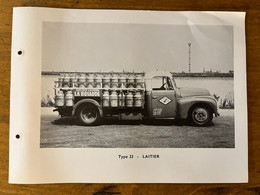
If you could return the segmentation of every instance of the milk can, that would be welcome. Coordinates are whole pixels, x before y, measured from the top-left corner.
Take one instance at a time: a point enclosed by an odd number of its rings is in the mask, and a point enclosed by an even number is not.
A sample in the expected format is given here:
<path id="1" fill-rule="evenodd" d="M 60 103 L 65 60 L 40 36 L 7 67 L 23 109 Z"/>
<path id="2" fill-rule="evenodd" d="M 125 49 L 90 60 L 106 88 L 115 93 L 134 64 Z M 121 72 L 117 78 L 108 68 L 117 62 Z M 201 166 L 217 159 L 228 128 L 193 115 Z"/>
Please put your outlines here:
<path id="1" fill-rule="evenodd" d="M 119 81 L 121 89 L 122 88 L 126 88 L 126 77 L 122 75 L 122 76 L 119 77 Z"/>
<path id="2" fill-rule="evenodd" d="M 116 91 L 112 91 L 112 92 L 110 96 L 110 106 L 113 107 L 118 107 L 118 99 L 117 92 Z"/>
<path id="3" fill-rule="evenodd" d="M 58 82 L 58 87 L 62 87 L 64 85 L 62 85 L 64 77 L 63 73 L 62 75 L 61 73 L 58 79 L 59 83 Z"/>
<path id="4" fill-rule="evenodd" d="M 79 87 L 82 88 L 86 87 L 85 86 L 86 79 L 85 74 L 81 74 L 79 78 L 78 79 L 79 83 Z"/>
<path id="5" fill-rule="evenodd" d="M 136 84 L 136 88 L 143 88 L 144 86 L 143 87 L 144 80 L 142 76 L 140 75 L 138 75 L 135 79 Z"/>
<path id="6" fill-rule="evenodd" d="M 114 88 L 118 88 L 118 76 L 114 75 L 113 75 L 111 79 L 111 87 Z"/>
<path id="7" fill-rule="evenodd" d="M 74 105 L 73 100 L 74 99 L 73 96 L 72 91 L 68 91 L 65 96 L 65 105 L 68 106 L 73 106 Z"/>
<path id="8" fill-rule="evenodd" d="M 109 107 L 109 95 L 108 91 L 104 91 L 102 98 L 103 96 L 103 103 L 102 101 L 103 107 Z"/>
<path id="9" fill-rule="evenodd" d="M 102 78 L 100 75 L 96 75 L 95 79 L 94 77 L 95 84 L 95 88 L 101 88 Z"/>
<path id="10" fill-rule="evenodd" d="M 75 76 L 73 77 L 71 77 L 71 87 L 78 87 L 78 83 L 76 82 L 78 82 L 78 78 Z"/>
<path id="11" fill-rule="evenodd" d="M 121 92 L 120 93 L 118 97 L 119 103 L 118 101 L 119 107 L 124 107 L 125 105 L 125 95 L 123 91 Z"/>
<path id="12" fill-rule="evenodd" d="M 134 96 L 134 107 L 141 107 L 142 105 L 142 97 L 139 91 L 137 91 Z"/>
<path id="13" fill-rule="evenodd" d="M 66 88 L 70 86 L 70 78 L 69 74 L 65 74 L 64 78 L 63 79 L 63 87 L 67 87 Z"/>
<path id="14" fill-rule="evenodd" d="M 64 95 L 62 91 L 60 91 L 56 94 L 55 101 L 55 106 L 64 106 Z"/>
<path id="15" fill-rule="evenodd" d="M 91 73 L 90 75 L 86 77 L 87 87 L 88 88 L 93 88 L 94 86 L 93 87 L 94 81 L 94 77 Z"/>
<path id="16" fill-rule="evenodd" d="M 134 88 L 134 78 L 131 74 L 127 79 L 127 82 L 128 86 L 126 87 L 130 88 Z"/>
<path id="17" fill-rule="evenodd" d="M 107 74 L 105 77 L 104 76 L 102 80 L 103 84 L 103 88 L 110 88 L 110 78 Z"/>
<path id="18" fill-rule="evenodd" d="M 74 80 L 76 80 L 76 75 L 77 74 L 73 73 L 71 74 L 70 75 L 70 85 L 68 86 L 73 87 L 74 87 L 74 82 L 78 82 Z"/>
<path id="19" fill-rule="evenodd" d="M 126 96 L 126 107 L 133 107 L 133 96 L 132 92 L 128 92 Z"/>

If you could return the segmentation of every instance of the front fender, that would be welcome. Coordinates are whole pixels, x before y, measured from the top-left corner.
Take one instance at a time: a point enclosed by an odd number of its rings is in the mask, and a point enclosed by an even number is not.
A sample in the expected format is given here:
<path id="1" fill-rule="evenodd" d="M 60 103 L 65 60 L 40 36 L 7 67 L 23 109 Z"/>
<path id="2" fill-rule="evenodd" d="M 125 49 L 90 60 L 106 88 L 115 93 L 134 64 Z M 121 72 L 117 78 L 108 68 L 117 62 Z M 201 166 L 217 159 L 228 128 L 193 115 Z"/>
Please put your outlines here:
<path id="1" fill-rule="evenodd" d="M 178 118 L 182 119 L 186 119 L 187 118 L 189 113 L 189 109 L 194 105 L 197 104 L 203 104 L 208 106 L 212 108 L 213 112 L 216 116 L 219 115 L 217 109 L 217 103 L 212 97 L 206 96 L 194 96 L 196 97 L 179 98 L 177 102 Z"/>
<path id="2" fill-rule="evenodd" d="M 93 104 L 98 107 L 100 115 L 100 117 L 103 117 L 103 111 L 101 106 L 96 100 L 90 99 L 83 99 L 79 101 L 73 106 L 72 115 L 73 116 L 74 116 L 76 109 L 81 105 L 85 103 L 89 103 Z"/>

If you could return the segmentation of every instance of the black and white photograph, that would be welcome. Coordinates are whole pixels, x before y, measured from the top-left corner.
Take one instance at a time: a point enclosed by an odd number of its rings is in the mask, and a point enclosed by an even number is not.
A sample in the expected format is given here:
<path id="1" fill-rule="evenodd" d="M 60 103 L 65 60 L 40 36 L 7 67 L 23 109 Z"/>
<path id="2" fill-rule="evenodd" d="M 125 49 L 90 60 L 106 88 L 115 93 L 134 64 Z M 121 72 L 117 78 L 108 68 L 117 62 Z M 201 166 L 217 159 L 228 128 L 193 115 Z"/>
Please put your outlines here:
<path id="1" fill-rule="evenodd" d="M 245 12 L 194 12 L 123 10 L 88 10 L 37 8 L 15 8 L 13 19 L 10 110 L 10 134 L 9 183 L 72 183 L 76 182 L 97 183 L 212 183 L 248 182 L 246 66 L 245 43 Z"/>
<path id="2" fill-rule="evenodd" d="M 44 21 L 42 25 L 42 55 L 40 148 L 235 148 L 234 101 L 234 34 L 232 25 L 190 25 L 115 23 L 79 23 Z"/>

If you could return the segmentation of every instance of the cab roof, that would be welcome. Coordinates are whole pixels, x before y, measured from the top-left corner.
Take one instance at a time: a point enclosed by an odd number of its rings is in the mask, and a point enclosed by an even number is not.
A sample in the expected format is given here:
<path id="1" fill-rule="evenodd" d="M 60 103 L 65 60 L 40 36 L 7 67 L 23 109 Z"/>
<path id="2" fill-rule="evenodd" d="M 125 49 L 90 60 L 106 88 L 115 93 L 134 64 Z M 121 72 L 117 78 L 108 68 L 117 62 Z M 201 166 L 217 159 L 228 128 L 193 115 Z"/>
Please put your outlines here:
<path id="1" fill-rule="evenodd" d="M 145 75 L 145 78 L 148 79 L 152 79 L 153 77 L 157 77 L 161 76 L 170 77 L 171 79 L 172 75 L 170 72 L 164 71 L 149 71 L 151 72 L 147 72 Z"/>

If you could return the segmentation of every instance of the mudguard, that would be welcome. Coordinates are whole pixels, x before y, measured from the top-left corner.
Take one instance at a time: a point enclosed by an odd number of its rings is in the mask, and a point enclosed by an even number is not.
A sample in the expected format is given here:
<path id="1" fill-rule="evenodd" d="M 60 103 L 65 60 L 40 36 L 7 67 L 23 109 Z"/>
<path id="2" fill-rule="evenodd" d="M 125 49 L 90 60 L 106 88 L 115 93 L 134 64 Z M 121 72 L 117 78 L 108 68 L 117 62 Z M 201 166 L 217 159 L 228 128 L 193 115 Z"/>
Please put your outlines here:
<path id="1" fill-rule="evenodd" d="M 194 97 L 189 97 L 181 98 L 177 100 L 177 105 L 178 115 L 177 113 L 178 118 L 182 119 L 186 119 L 188 117 L 189 111 L 192 106 L 196 104 L 203 104 L 208 106 L 212 108 L 214 114 L 217 116 L 219 115 L 217 109 L 217 104 L 216 100 L 212 97 L 206 96 L 196 96 Z"/>
<path id="2" fill-rule="evenodd" d="M 100 117 L 103 117 L 103 111 L 101 106 L 96 100 L 90 99 L 83 99 L 79 101 L 73 106 L 72 115 L 73 117 L 75 113 L 75 112 L 78 107 L 79 106 L 85 103 L 89 103 L 93 104 L 98 107 L 99 111 Z"/>

